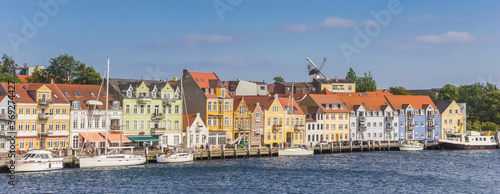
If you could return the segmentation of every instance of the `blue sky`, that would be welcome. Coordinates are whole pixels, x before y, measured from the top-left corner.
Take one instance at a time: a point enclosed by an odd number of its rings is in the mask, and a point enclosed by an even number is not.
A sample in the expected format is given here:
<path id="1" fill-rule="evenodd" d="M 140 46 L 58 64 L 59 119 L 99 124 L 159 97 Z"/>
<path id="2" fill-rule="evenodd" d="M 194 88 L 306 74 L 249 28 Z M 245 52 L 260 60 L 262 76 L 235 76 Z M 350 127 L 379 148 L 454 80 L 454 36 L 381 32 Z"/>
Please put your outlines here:
<path id="1" fill-rule="evenodd" d="M 306 56 L 319 65 L 325 56 L 328 60 L 322 72 L 329 77 L 344 77 L 351 66 L 359 76 L 371 70 L 379 88 L 402 85 L 408 89 L 440 87 L 448 83 L 456 85 L 490 81 L 500 85 L 500 24 L 500 1 L 346 1 L 312 0 L 306 1 L 254 0 L 152 1 L 111 0 L 107 1 L 47 0 L 32 1 L 0 0 L 0 53 L 11 55 L 18 64 L 47 65 L 50 59 L 66 53 L 81 61 L 93 66 L 100 72 L 104 72 L 107 57 L 111 57 L 111 77 L 120 78 L 169 79 L 180 76 L 183 68 L 192 71 L 215 72 L 222 80 L 264 80 L 271 84 L 273 76 L 282 76 L 287 81 L 308 81 Z M 389 13 L 390 19 L 382 16 L 380 21 L 371 13 Z"/>

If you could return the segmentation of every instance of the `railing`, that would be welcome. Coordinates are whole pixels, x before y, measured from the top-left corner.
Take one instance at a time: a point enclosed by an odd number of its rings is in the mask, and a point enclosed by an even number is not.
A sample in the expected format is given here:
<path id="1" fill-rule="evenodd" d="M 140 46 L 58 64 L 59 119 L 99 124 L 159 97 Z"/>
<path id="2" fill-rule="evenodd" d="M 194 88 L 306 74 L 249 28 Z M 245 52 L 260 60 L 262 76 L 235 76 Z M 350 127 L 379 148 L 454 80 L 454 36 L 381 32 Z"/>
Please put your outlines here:
<path id="1" fill-rule="evenodd" d="M 121 130 L 121 126 L 119 125 L 111 125 L 110 128 L 111 131 L 117 131 Z"/>
<path id="2" fill-rule="evenodd" d="M 55 116 L 53 114 L 49 113 L 41 113 L 43 114 L 38 114 L 40 120 L 41 119 L 51 119 Z"/>
<path id="3" fill-rule="evenodd" d="M 366 117 L 364 116 L 360 116 L 359 118 L 359 122 L 365 122 L 366 121 Z"/>
<path id="4" fill-rule="evenodd" d="M 170 99 L 168 98 L 163 98 L 162 100 L 163 104 L 168 105 L 170 105 L 175 102 L 175 99 L 171 98 Z"/>
<path id="5" fill-rule="evenodd" d="M 431 120 L 433 120 L 435 117 L 435 115 L 428 115 L 428 119 Z"/>
<path id="6" fill-rule="evenodd" d="M 359 125 L 358 127 L 358 131 L 362 132 L 367 130 L 367 127 L 364 125 Z"/>
<path id="7" fill-rule="evenodd" d="M 410 124 L 408 128 L 408 130 L 415 130 L 415 125 Z"/>
<path id="8" fill-rule="evenodd" d="M 388 132 L 392 131 L 394 129 L 393 126 L 385 126 L 385 131 Z"/>
<path id="9" fill-rule="evenodd" d="M 47 106 L 54 103 L 52 102 L 54 101 L 50 100 L 45 99 L 47 100 L 38 99 L 38 104 L 40 105 Z"/>
<path id="10" fill-rule="evenodd" d="M 414 118 L 414 114 L 412 113 L 408 113 L 407 116 L 408 114 L 408 119 L 413 119 Z"/>
<path id="11" fill-rule="evenodd" d="M 92 110 L 94 109 L 89 109 L 89 115 L 104 115 L 106 114 L 105 110 L 98 110 L 100 109 Z"/>
<path id="12" fill-rule="evenodd" d="M 165 118 L 163 114 L 161 113 L 155 113 L 154 115 L 153 113 L 152 119 L 155 120 L 161 120 Z"/>
<path id="13" fill-rule="evenodd" d="M 272 130 L 281 130 L 282 129 L 282 125 L 273 125 L 272 128 Z"/>
<path id="14" fill-rule="evenodd" d="M 150 97 L 139 97 L 138 99 L 139 103 L 144 103 L 151 102 L 152 98 Z"/>
<path id="15" fill-rule="evenodd" d="M 385 117 L 385 119 L 386 122 L 390 122 L 394 121 L 394 117 L 392 116 L 389 116 Z"/>
<path id="16" fill-rule="evenodd" d="M 47 136 L 51 134 L 53 134 L 53 130 L 45 130 L 47 131 L 43 130 L 41 132 L 41 136 Z"/>
<path id="17" fill-rule="evenodd" d="M 166 128 L 152 128 L 151 130 L 151 134 L 154 135 L 161 135 L 165 134 L 166 130 Z"/>
<path id="18" fill-rule="evenodd" d="M 294 128 L 296 130 L 305 130 L 305 126 L 303 125 L 295 125 Z"/>
<path id="19" fill-rule="evenodd" d="M 435 130 L 436 126 L 434 125 L 428 125 L 428 130 Z"/>

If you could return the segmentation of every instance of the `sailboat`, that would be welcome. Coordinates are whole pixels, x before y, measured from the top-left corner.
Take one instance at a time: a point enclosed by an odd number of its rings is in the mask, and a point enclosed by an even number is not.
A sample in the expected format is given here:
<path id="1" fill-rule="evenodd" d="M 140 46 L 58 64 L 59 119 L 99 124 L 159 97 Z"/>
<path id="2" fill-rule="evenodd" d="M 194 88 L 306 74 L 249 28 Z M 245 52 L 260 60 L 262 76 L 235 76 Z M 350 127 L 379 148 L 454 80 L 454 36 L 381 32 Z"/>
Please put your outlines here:
<path id="1" fill-rule="evenodd" d="M 108 155 L 108 143 L 107 138 L 109 125 L 108 122 L 108 111 L 109 81 L 109 63 L 110 59 L 108 57 L 107 66 L 106 77 L 107 81 L 106 92 L 106 120 L 105 143 L 105 151 L 104 155 L 96 156 L 88 158 L 80 158 L 80 168 L 99 167 L 125 166 L 138 165 L 146 163 L 146 159 L 144 156 L 138 155 L 126 154 L 122 154 Z"/>
<path id="2" fill-rule="evenodd" d="M 172 163 L 185 162 L 189 162 L 194 160 L 194 155 L 191 153 L 181 153 L 173 152 L 169 151 L 169 152 L 159 155 L 158 154 L 156 159 L 158 163 Z M 182 102 L 187 102 L 182 98 L 184 98 L 184 93 L 183 84 L 181 80 L 181 94 Z M 181 139 L 183 139 L 182 136 L 182 130 L 181 133 Z"/>
<path id="3" fill-rule="evenodd" d="M 278 155 L 281 156 L 307 156 L 314 155 L 314 151 L 312 148 L 308 148 L 304 145 L 302 145 L 298 147 L 293 148 L 293 141 L 292 144 L 292 148 L 287 148 L 279 150 L 278 151 Z M 291 98 L 288 103 L 288 107 L 290 107 L 290 101 L 292 101 L 292 107 L 294 106 L 293 101 L 294 100 L 293 97 L 293 83 L 292 86 Z M 287 116 L 288 112 L 288 110 L 285 110 L 285 117 Z M 293 112 L 293 108 L 291 108 L 292 114 Z"/>

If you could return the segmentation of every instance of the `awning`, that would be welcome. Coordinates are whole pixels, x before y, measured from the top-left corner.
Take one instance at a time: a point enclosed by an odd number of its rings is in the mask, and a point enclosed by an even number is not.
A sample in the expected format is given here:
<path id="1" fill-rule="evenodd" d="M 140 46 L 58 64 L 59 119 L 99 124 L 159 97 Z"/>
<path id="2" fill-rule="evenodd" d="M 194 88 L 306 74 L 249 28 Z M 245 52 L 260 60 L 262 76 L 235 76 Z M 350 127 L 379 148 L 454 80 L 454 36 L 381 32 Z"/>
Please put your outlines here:
<path id="1" fill-rule="evenodd" d="M 142 136 L 130 137 L 130 136 L 127 138 L 135 142 L 143 142 L 156 141 L 160 141 L 159 139 L 151 136 Z"/>
<path id="2" fill-rule="evenodd" d="M 86 139 L 87 142 L 105 142 L 105 139 L 98 133 L 79 133 L 79 134 L 82 138 Z"/>
<path id="3" fill-rule="evenodd" d="M 107 138 L 110 142 L 111 143 L 121 143 L 119 142 L 125 143 L 129 143 L 133 142 L 122 133 L 116 133 L 110 132 L 109 134 L 108 132 Z M 102 132 L 102 136 L 104 136 L 107 134 L 103 133 Z"/>

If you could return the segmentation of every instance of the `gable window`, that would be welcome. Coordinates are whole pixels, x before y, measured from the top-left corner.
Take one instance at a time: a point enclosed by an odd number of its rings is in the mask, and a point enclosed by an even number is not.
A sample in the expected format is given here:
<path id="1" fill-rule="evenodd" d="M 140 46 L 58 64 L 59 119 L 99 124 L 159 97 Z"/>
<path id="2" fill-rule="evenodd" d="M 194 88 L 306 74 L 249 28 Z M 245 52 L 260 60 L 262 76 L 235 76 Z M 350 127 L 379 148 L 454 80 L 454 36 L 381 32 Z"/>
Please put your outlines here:
<path id="1" fill-rule="evenodd" d="M 156 91 L 152 91 L 152 97 L 153 99 L 156 98 Z"/>
<path id="2" fill-rule="evenodd" d="M 240 106 L 240 115 L 246 114 L 245 113 L 245 107 L 244 106 Z M 227 101 L 226 103 L 228 103 Z"/>
<path id="3" fill-rule="evenodd" d="M 72 106 L 73 109 L 80 109 L 80 102 L 78 101 L 73 101 Z"/>

